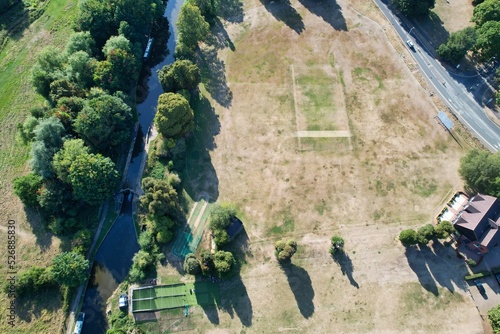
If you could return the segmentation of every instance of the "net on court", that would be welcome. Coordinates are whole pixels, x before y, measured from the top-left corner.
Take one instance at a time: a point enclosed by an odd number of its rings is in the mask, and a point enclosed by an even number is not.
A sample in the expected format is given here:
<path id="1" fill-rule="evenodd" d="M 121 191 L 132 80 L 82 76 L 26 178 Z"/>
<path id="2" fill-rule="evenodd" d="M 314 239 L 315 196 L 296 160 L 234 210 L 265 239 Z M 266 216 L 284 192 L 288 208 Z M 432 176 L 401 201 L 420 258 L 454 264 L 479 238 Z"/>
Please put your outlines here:
<path id="1" fill-rule="evenodd" d="M 173 253 L 180 258 L 184 258 L 189 253 L 194 253 L 196 250 L 200 242 L 207 223 L 211 208 L 211 204 L 202 199 L 194 205 L 187 223 L 183 230 L 178 234 L 173 247 Z"/>
<path id="2" fill-rule="evenodd" d="M 212 305 L 220 302 L 220 294 L 218 284 L 206 281 L 183 284 L 185 283 L 180 283 L 171 285 L 155 286 L 140 288 L 132 290 L 132 312 L 142 312 L 159 310 L 177 308 L 195 305 Z"/>

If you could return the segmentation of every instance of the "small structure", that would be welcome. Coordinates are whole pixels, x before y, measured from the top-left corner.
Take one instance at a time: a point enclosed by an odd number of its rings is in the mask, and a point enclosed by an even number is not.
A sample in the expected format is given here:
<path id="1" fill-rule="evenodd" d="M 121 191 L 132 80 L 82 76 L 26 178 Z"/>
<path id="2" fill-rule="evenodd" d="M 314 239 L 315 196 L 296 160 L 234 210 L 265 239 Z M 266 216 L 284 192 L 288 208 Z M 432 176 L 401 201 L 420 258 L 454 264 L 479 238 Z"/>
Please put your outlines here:
<path id="1" fill-rule="evenodd" d="M 80 312 L 77 319 L 73 333 L 74 334 L 80 334 L 82 330 L 84 322 L 85 317 L 85 313 L 81 312 Z"/>
<path id="2" fill-rule="evenodd" d="M 230 219 L 230 223 L 226 229 L 226 231 L 229 237 L 229 240 L 232 241 L 243 229 L 243 225 L 240 219 L 235 216 L 234 216 Z"/>
<path id="3" fill-rule="evenodd" d="M 151 50 L 152 45 L 154 40 L 154 38 L 149 38 L 145 51 L 143 57 L 144 61 L 148 60 Z"/>

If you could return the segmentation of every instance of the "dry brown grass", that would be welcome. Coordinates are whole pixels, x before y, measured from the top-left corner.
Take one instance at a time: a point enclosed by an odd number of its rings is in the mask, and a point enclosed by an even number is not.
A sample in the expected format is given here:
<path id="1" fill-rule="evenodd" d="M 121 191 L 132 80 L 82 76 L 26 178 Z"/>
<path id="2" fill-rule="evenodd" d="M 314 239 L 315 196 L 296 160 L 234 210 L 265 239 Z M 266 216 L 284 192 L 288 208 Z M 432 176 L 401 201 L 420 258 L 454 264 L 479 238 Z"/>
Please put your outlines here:
<path id="1" fill-rule="evenodd" d="M 457 170 L 462 150 L 434 119 L 437 111 L 428 94 L 417 82 L 402 58 L 404 48 L 390 43 L 394 37 L 388 27 L 370 1 L 352 1 L 375 21 L 370 20 L 352 9 L 344 0 L 338 3 L 348 31 L 337 30 L 315 13 L 310 3 L 292 0 L 291 4 L 301 18 L 305 28 L 299 33 L 281 16 L 273 14 L 257 0 L 245 2 L 245 21 L 238 25 L 225 25 L 236 51 L 225 49 L 218 54 L 226 66 L 227 83 L 233 95 L 231 106 L 225 109 L 212 100 L 221 124 L 220 133 L 215 137 L 216 147 L 209 155 L 218 179 L 219 200 L 233 202 L 239 207 L 249 238 L 249 249 L 240 279 L 222 284 L 223 300 L 219 311 L 196 308 L 191 310 L 198 320 L 192 331 L 201 333 L 270 332 L 314 333 L 337 332 L 430 332 L 451 333 L 461 329 L 475 333 L 482 332 L 481 321 L 462 283 L 464 267 L 449 250 L 437 246 L 407 253 L 396 239 L 400 231 L 410 227 L 415 228 L 432 221 L 451 192 L 462 185 Z M 345 114 L 352 137 L 350 148 L 329 145 L 327 150 L 299 149 L 295 134 L 297 127 L 291 70 L 291 64 L 305 74 L 309 68 L 331 68 L 332 74 L 341 84 L 332 86 L 343 91 L 344 101 L 335 101 L 334 105 L 345 105 Z M 283 270 L 273 261 L 273 243 L 280 236 L 295 237 L 300 245 L 293 266 Z M 346 239 L 347 256 L 340 267 L 328 256 L 329 239 L 335 232 Z"/>

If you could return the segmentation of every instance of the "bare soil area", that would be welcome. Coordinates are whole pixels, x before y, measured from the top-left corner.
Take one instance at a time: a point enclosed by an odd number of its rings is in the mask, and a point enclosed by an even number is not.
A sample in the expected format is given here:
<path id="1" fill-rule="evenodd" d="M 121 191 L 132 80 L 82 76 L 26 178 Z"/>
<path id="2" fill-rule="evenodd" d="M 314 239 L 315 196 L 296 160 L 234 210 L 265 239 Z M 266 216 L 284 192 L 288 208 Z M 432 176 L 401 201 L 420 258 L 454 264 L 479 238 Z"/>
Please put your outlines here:
<path id="1" fill-rule="evenodd" d="M 221 49 L 218 54 L 219 69 L 224 69 L 222 90 L 205 85 L 221 126 L 207 160 L 218 181 L 218 200 L 235 203 L 240 209 L 248 239 L 243 241 L 246 257 L 241 276 L 221 285 L 222 302 L 218 309 L 191 309 L 193 317 L 183 330 L 202 333 L 262 332 L 323 333 L 330 332 L 453 333 L 459 331 L 482 333 L 481 319 L 462 279 L 465 269 L 452 250 L 439 244 L 407 250 L 397 240 L 400 231 L 432 222 L 453 190 L 462 187 L 457 168 L 463 151 L 435 120 L 437 109 L 405 64 L 399 47 L 394 48 L 389 41 L 387 26 L 374 10 L 371 1 L 355 1 L 356 7 L 374 13 L 373 20 L 364 16 L 343 0 L 272 2 L 250 0 L 245 3 L 243 23 L 225 25 L 223 33 L 230 48 Z M 311 118 L 316 125 L 326 124 L 334 131 L 336 126 L 350 132 L 349 145 L 324 138 L 308 138 L 311 144 L 302 149 L 296 131 L 306 129 Z M 299 249 L 291 266 L 280 268 L 274 260 L 273 243 L 282 236 L 297 238 Z M 329 239 L 334 234 L 341 234 L 346 240 L 346 255 L 336 262 L 328 255 Z M 314 85 L 314 78 L 303 78 L 317 73 L 318 78 L 326 76 L 334 102 L 323 100 L 324 91 Z M 324 108 L 334 108 L 335 115 L 324 115 Z M 291 72 L 297 68 L 302 80 Z"/>

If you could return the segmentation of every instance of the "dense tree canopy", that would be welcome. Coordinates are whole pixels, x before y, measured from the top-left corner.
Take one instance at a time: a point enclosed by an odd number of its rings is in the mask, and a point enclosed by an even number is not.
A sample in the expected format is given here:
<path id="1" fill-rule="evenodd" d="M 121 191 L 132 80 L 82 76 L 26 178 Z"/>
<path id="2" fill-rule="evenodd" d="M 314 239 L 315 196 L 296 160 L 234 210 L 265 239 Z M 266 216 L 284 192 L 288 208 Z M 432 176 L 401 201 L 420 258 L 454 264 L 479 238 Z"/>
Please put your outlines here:
<path id="1" fill-rule="evenodd" d="M 166 92 L 176 92 L 183 89 L 195 89 L 201 81 L 200 73 L 197 65 L 188 60 L 177 60 L 172 64 L 167 65 L 158 71 L 158 76 L 163 89 Z"/>
<path id="2" fill-rule="evenodd" d="M 194 114 L 187 100 L 182 95 L 174 93 L 164 93 L 159 96 L 158 100 L 157 113 L 154 120 L 159 132 L 166 138 L 178 138 L 187 135 L 194 127 Z"/>
<path id="3" fill-rule="evenodd" d="M 112 93 L 119 91 L 122 91 L 128 93 L 136 79 L 137 71 L 137 61 L 134 55 L 122 49 L 111 49 L 107 55 L 106 60 L 97 63 L 94 72 L 94 82 L 100 87 Z"/>
<path id="4" fill-rule="evenodd" d="M 75 198 L 82 200 L 91 205 L 95 205 L 99 204 L 110 197 L 114 192 L 119 182 L 119 175 L 112 160 L 99 154 L 82 154 L 77 157 L 71 165 L 69 171 L 69 177 Z"/>
<path id="5" fill-rule="evenodd" d="M 434 7 L 435 3 L 435 0 L 393 0 L 393 2 L 398 9 L 407 17 L 415 17 L 424 16 L 428 14 L 430 9 Z"/>
<path id="6" fill-rule="evenodd" d="M 52 262 L 51 272 L 55 280 L 60 284 L 65 285 L 69 287 L 75 287 L 81 284 L 86 280 L 88 276 L 89 262 L 85 257 L 80 254 L 73 252 L 65 252 L 55 256 Z"/>
<path id="7" fill-rule="evenodd" d="M 103 93 L 95 97 L 85 101 L 85 105 L 82 111 L 78 115 L 74 124 L 75 130 L 87 143 L 102 152 L 109 152 L 120 145 L 127 144 L 130 139 L 132 120 L 131 108 L 118 97 Z"/>
<path id="8" fill-rule="evenodd" d="M 113 36 L 109 38 L 103 48 L 103 52 L 105 56 L 108 56 L 113 50 L 120 49 L 128 53 L 132 53 L 132 47 L 131 43 L 127 38 L 122 35 L 117 35 L 119 36 Z"/>
<path id="9" fill-rule="evenodd" d="M 67 63 L 65 68 L 65 72 L 68 79 L 83 89 L 89 89 L 93 84 L 93 79 L 95 66 L 97 62 L 95 59 L 91 58 L 87 52 L 83 51 L 78 51 L 68 56 Z"/>
<path id="10" fill-rule="evenodd" d="M 459 173 L 468 187 L 475 191 L 500 198 L 500 152 L 492 153 L 486 151 L 470 150 L 460 161 Z"/>
<path id="11" fill-rule="evenodd" d="M 179 32 L 179 42 L 184 45 L 191 49 L 197 48 L 199 42 L 205 39 L 209 32 L 209 24 L 205 20 L 201 13 L 199 8 L 195 5 L 190 4 L 186 2 L 181 8 L 179 16 L 177 23 L 177 27 Z"/>
<path id="12" fill-rule="evenodd" d="M 486 21 L 481 27 L 477 29 L 478 36 L 474 50 L 478 53 L 481 60 L 485 61 L 493 57 L 500 57 L 500 21 Z"/>
<path id="13" fill-rule="evenodd" d="M 497 306 L 488 311 L 488 318 L 490 321 L 492 327 L 495 334 L 499 334 L 500 332 L 500 305 L 497 305 Z"/>
<path id="14" fill-rule="evenodd" d="M 478 5 L 474 8 L 473 15 L 471 21 L 476 23 L 477 27 L 481 27 L 485 23 L 488 21 L 500 21 L 500 1 L 496 0 L 487 0 L 482 3 Z"/>
<path id="15" fill-rule="evenodd" d="M 130 28 L 131 34 L 127 37 L 132 38 L 132 43 L 139 42 L 145 42 L 145 36 L 149 34 L 152 24 L 154 18 L 162 15 L 164 10 L 164 6 L 161 0 L 85 0 L 79 2 L 79 15 L 77 22 L 79 30 L 89 31 L 96 42 L 98 48 L 101 48 L 111 36 L 117 35 L 122 22 L 126 22 Z"/>
<path id="16" fill-rule="evenodd" d="M 477 39 L 477 35 L 476 30 L 472 27 L 468 27 L 459 31 L 451 33 L 449 38 L 446 43 L 440 45 L 437 51 L 438 55 L 445 61 L 447 61 L 453 64 L 457 64 L 475 44 Z"/>
<path id="17" fill-rule="evenodd" d="M 89 148 L 85 146 L 83 140 L 79 139 L 71 139 L 65 141 L 63 145 L 63 149 L 56 153 L 53 160 L 53 166 L 55 173 L 60 180 L 69 184 L 71 182 L 70 179 L 69 174 L 71 166 L 78 157 L 82 155 L 86 155 L 90 153 Z"/>

